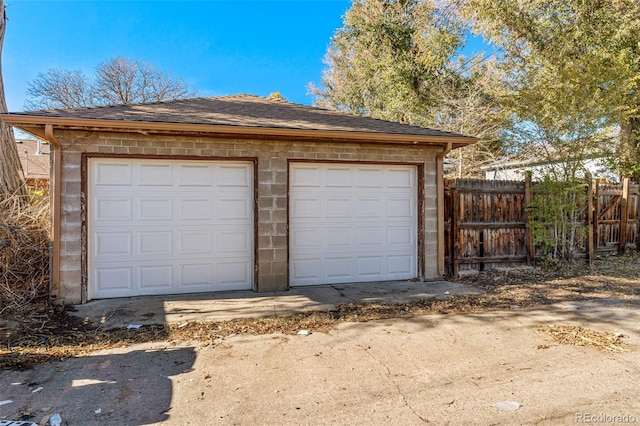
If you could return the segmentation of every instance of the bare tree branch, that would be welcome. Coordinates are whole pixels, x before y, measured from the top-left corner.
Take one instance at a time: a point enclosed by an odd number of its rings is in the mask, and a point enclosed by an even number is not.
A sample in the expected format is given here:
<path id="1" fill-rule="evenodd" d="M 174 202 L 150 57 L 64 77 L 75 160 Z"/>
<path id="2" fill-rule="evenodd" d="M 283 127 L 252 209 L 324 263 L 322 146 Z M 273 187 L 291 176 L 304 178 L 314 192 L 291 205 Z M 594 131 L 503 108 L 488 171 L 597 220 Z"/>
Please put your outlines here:
<path id="1" fill-rule="evenodd" d="M 118 57 L 102 63 L 96 69 L 96 75 L 95 88 L 99 103 L 105 105 L 155 102 L 169 100 L 182 99 L 195 96 L 195 91 L 189 89 L 188 85 L 183 80 L 156 69 L 153 65 L 143 62 L 122 57 Z"/>
<path id="2" fill-rule="evenodd" d="M 51 69 L 43 73 L 39 73 L 35 80 L 31 82 L 27 90 L 27 94 L 33 99 L 28 100 L 26 104 L 27 109 L 47 109 L 68 108 L 87 107 L 95 104 L 92 87 L 88 79 L 80 70 L 61 70 Z"/>
<path id="3" fill-rule="evenodd" d="M 52 69 L 40 74 L 29 86 L 27 93 L 31 98 L 26 103 L 26 109 L 41 109 L 72 108 L 155 102 L 188 98 L 196 96 L 197 92 L 189 87 L 185 81 L 165 72 L 156 69 L 153 65 L 143 62 L 122 57 L 117 57 L 101 63 L 95 68 L 95 75 L 90 78 L 86 76 L 79 70 L 73 71 Z"/>

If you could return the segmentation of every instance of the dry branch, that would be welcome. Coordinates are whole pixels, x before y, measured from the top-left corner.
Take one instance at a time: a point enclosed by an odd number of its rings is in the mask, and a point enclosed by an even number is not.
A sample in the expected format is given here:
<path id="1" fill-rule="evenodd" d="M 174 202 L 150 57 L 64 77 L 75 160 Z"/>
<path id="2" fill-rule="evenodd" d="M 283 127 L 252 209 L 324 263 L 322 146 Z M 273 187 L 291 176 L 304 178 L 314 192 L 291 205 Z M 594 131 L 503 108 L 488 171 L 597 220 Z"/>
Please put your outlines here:
<path id="1" fill-rule="evenodd" d="M 620 335 L 612 333 L 595 331 L 590 329 L 576 326 L 567 326 L 549 325 L 539 327 L 539 331 L 546 333 L 556 342 L 562 344 L 578 346 L 589 346 L 601 351 L 612 353 L 626 352 L 627 350 L 623 345 L 622 339 Z"/>
<path id="2" fill-rule="evenodd" d="M 50 228 L 48 196 L 40 191 L 34 191 L 31 195 L 25 196 L 15 195 L 0 201 L 0 314 L 7 310 L 15 310 L 23 308 L 35 299 L 49 294 L 49 254 Z"/>

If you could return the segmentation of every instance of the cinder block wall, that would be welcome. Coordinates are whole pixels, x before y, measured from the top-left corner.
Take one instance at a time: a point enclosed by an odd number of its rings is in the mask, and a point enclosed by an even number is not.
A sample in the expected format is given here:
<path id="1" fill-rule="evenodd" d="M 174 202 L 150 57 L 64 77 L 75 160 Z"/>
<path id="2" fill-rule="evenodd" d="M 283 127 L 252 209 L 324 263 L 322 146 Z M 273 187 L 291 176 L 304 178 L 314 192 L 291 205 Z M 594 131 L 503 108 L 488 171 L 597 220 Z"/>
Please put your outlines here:
<path id="1" fill-rule="evenodd" d="M 288 289 L 287 226 L 287 204 L 288 160 L 331 160 L 351 162 L 361 161 L 424 164 L 425 201 L 424 222 L 425 256 L 424 279 L 437 278 L 437 235 L 436 170 L 435 159 L 441 150 L 432 147 L 350 143 L 326 141 L 300 142 L 220 139 L 204 137 L 149 135 L 122 133 L 105 133 L 81 131 L 56 131 L 55 135 L 62 146 L 62 173 L 60 283 L 57 293 L 58 300 L 63 303 L 80 303 L 86 301 L 86 291 L 82 268 L 83 241 L 81 237 L 82 223 L 82 187 L 84 178 L 81 165 L 83 153 L 130 155 L 143 155 L 169 157 L 257 158 L 257 203 L 258 207 L 256 244 L 258 273 L 255 289 L 261 293 Z"/>

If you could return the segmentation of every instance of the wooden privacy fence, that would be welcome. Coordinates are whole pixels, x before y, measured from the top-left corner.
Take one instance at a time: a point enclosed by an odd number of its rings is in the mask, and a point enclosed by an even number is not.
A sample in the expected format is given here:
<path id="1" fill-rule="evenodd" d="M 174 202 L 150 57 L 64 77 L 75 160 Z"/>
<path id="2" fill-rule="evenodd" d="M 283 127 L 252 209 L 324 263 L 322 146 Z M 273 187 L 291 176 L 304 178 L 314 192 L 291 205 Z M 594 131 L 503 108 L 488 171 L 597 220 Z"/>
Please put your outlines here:
<path id="1" fill-rule="evenodd" d="M 445 181 L 445 262 L 448 274 L 455 276 L 461 271 L 473 269 L 480 270 L 507 265 L 530 264 L 541 255 L 540 248 L 534 245 L 533 220 L 527 209 L 537 196 L 530 178 L 523 182 L 461 179 Z M 588 178 L 586 202 L 579 226 L 584 228 L 584 236 L 577 246 L 579 250 L 574 256 L 592 262 L 597 254 L 616 252 L 621 253 L 630 247 L 637 247 L 640 243 L 640 185 L 630 183 L 628 178 L 618 185 L 603 184 Z"/>

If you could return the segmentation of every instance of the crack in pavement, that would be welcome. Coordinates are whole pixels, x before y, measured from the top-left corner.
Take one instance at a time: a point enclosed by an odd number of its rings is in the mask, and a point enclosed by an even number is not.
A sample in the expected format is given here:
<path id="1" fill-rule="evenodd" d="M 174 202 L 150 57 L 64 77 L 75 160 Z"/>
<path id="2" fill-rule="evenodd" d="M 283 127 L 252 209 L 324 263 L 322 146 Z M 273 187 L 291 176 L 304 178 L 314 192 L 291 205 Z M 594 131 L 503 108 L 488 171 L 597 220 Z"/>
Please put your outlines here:
<path id="1" fill-rule="evenodd" d="M 343 293 L 342 289 L 333 285 L 330 286 L 339 293 L 341 297 L 343 297 L 349 300 L 354 303 L 358 303 L 358 300 L 355 299 L 346 295 L 347 294 Z"/>
<path id="2" fill-rule="evenodd" d="M 402 398 L 404 406 L 408 408 L 411 412 L 423 422 L 425 423 L 429 423 L 429 420 L 420 415 L 409 403 L 405 394 L 401 390 L 399 385 L 392 377 L 391 371 L 388 366 L 376 358 L 370 351 L 371 347 L 366 347 L 362 345 L 358 345 L 369 355 L 372 359 L 386 370 L 388 379 L 393 383 L 398 393 Z"/>

